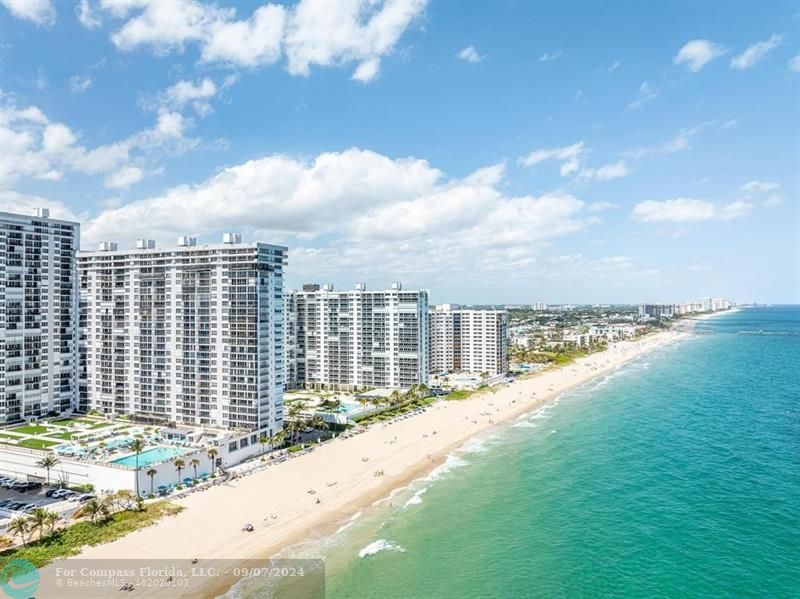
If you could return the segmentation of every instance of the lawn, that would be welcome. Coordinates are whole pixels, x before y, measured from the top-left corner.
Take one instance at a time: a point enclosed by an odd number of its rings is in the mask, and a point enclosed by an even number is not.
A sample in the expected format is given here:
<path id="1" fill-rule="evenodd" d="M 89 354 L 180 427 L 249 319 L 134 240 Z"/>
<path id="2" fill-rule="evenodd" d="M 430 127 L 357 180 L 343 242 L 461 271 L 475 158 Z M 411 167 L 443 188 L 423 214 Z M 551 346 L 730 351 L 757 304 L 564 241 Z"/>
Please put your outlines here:
<path id="1" fill-rule="evenodd" d="M 25 447 L 33 449 L 44 449 L 50 447 L 61 444 L 56 441 L 51 441 L 40 439 L 29 438 L 23 440 L 18 443 L 18 447 L 19 446 Z"/>
<path id="2" fill-rule="evenodd" d="M 113 541 L 129 533 L 154 523 L 162 517 L 177 514 L 183 508 L 163 501 L 148 504 L 142 511 L 130 511 L 118 512 L 105 521 L 95 524 L 85 520 L 41 540 L 37 540 L 20 547 L 0 552 L 0 561 L 6 563 L 13 559 L 26 559 L 39 568 L 56 559 L 77 555 L 84 546 L 93 546 Z"/>
<path id="3" fill-rule="evenodd" d="M 443 398 L 448 401 L 455 400 L 461 400 L 465 399 L 469 397 L 476 392 L 472 390 L 457 390 L 450 393 Z"/>
<path id="4" fill-rule="evenodd" d="M 38 425 L 24 425 L 10 429 L 8 429 L 12 432 L 16 432 L 26 434 L 40 434 L 45 433 L 49 430 L 46 427 Z"/>
<path id="5" fill-rule="evenodd" d="M 65 418 L 61 419 L 55 420 L 50 423 L 57 425 L 67 427 L 73 426 L 81 422 L 85 422 L 83 420 L 72 418 Z"/>
<path id="6" fill-rule="evenodd" d="M 93 429 L 98 429 L 108 427 L 113 425 L 115 423 L 100 421 L 102 422 L 92 422 L 90 428 Z"/>
<path id="7" fill-rule="evenodd" d="M 10 439 L 14 439 L 18 440 L 22 438 L 22 437 L 15 435 L 3 433 L 0 433 L 0 438 Z"/>
<path id="8" fill-rule="evenodd" d="M 52 432 L 47 434 L 47 438 L 53 438 L 65 440 L 72 440 L 74 434 L 67 432 Z"/>

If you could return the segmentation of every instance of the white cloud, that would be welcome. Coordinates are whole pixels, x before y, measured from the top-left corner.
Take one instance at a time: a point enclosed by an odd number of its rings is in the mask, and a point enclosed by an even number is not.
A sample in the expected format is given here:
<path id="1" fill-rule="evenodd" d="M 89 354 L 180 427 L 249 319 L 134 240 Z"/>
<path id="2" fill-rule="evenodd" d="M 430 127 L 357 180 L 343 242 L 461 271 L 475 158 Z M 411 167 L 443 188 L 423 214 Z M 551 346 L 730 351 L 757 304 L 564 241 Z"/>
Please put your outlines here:
<path id="1" fill-rule="evenodd" d="M 271 64 L 279 60 L 281 53 L 281 38 L 285 27 L 286 11 L 282 6 L 272 5 L 258 7 L 249 20 L 230 22 L 216 21 L 209 26 L 209 36 L 204 45 L 202 52 L 202 60 L 206 62 L 226 62 L 247 67 L 254 67 L 264 64 Z"/>
<path id="2" fill-rule="evenodd" d="M 603 181 L 627 176 L 631 172 L 624 161 L 617 161 L 619 162 L 604 165 L 596 168 L 591 167 L 581 169 L 578 176 L 584 179 L 593 179 Z"/>
<path id="3" fill-rule="evenodd" d="M 556 60 L 562 56 L 562 50 L 557 50 L 556 52 L 550 53 L 544 52 L 538 59 L 539 62 L 550 62 Z"/>
<path id="4" fill-rule="evenodd" d="M 780 188 L 780 184 L 773 182 L 768 182 L 756 180 L 752 180 L 742 185 L 741 190 L 749 194 L 756 195 L 761 195 Z"/>
<path id="5" fill-rule="evenodd" d="M 526 156 L 518 158 L 518 164 L 527 167 L 535 165 L 548 160 L 553 160 L 561 162 L 560 172 L 561 176 L 567 176 L 578 171 L 580 167 L 580 159 L 585 150 L 583 141 L 571 145 L 559 148 L 541 149 L 535 150 Z"/>
<path id="6" fill-rule="evenodd" d="M 312 66 L 331 67 L 356 64 L 353 79 L 363 82 L 372 81 L 379 74 L 381 59 L 393 51 L 396 44 L 410 24 L 422 14 L 428 0 L 344 0 L 321 2 L 303 0 L 291 9 L 277 4 L 265 4 L 259 7 L 247 19 L 238 19 L 235 8 L 220 8 L 191 0 L 164 2 L 144 0 L 122 3 L 111 0 L 102 0 L 102 6 L 110 15 L 128 20 L 112 35 L 112 40 L 120 49 L 129 50 L 145 46 L 160 54 L 182 50 L 187 44 L 198 44 L 203 63 L 220 63 L 252 68 L 276 63 L 285 55 L 290 74 L 308 76 Z"/>
<path id="7" fill-rule="evenodd" d="M 93 29 L 98 27 L 103 23 L 94 13 L 88 0 L 81 0 L 75 7 L 76 16 L 81 24 L 88 29 Z"/>
<path id="8" fill-rule="evenodd" d="M 178 113 L 166 111 L 160 113 L 154 126 L 137 132 L 123 140 L 90 148 L 80 143 L 79 136 L 64 123 L 52 122 L 36 107 L 31 106 L 24 109 L 18 109 L 12 105 L 0 107 L 0 141 L 3 147 L 3 159 L 0 163 L 0 181 L 4 187 L 9 187 L 21 179 L 60 180 L 66 172 L 78 172 L 90 175 L 110 174 L 130 165 L 134 152 L 141 158 L 156 157 L 164 153 L 181 153 L 197 145 L 198 140 L 186 137 L 186 133 L 193 123 Z"/>
<path id="9" fill-rule="evenodd" d="M 607 72 L 611 73 L 615 71 L 622 65 L 621 61 L 617 60 L 618 61 L 614 61 L 607 69 Z"/>
<path id="10" fill-rule="evenodd" d="M 19 214 L 33 214 L 36 208 L 46 208 L 50 210 L 50 214 L 52 218 L 65 220 L 76 221 L 81 220 L 80 216 L 72 212 L 63 202 L 48 199 L 43 197 L 20 193 L 12 190 L 4 190 L 0 189 L 0 205 L 5 210 Z"/>
<path id="11" fill-rule="evenodd" d="M 480 55 L 474 46 L 469 46 L 464 48 L 457 54 L 457 58 L 468 62 L 475 63 L 479 62 L 485 58 L 484 56 Z"/>
<path id="12" fill-rule="evenodd" d="M 614 203 L 602 201 L 597 201 L 599 202 L 594 202 L 587 205 L 587 210 L 591 212 L 602 212 L 614 209 L 620 208 L 620 205 Z"/>
<path id="13" fill-rule="evenodd" d="M 374 58 L 361 62 L 358 66 L 351 77 L 352 79 L 363 83 L 367 83 L 373 80 L 378 75 L 380 68 L 380 59 Z"/>
<path id="14" fill-rule="evenodd" d="M 651 147 L 645 147 L 630 151 L 623 152 L 623 155 L 638 159 L 649 155 L 668 154 L 685 150 L 690 148 L 690 141 L 697 133 L 706 128 L 717 124 L 717 121 L 708 121 L 695 126 L 681 129 L 673 138 L 660 145 Z"/>
<path id="15" fill-rule="evenodd" d="M 708 201 L 689 198 L 677 198 L 659 202 L 651 200 L 645 201 L 636 205 L 631 213 L 633 217 L 644 222 L 653 223 L 695 223 L 713 219 L 730 220 L 747 215 L 752 209 L 752 204 L 740 200 L 721 206 Z"/>
<path id="16" fill-rule="evenodd" d="M 105 181 L 105 187 L 114 189 L 127 188 L 143 179 L 144 175 L 144 171 L 138 167 L 132 166 L 127 166 L 114 173 L 110 174 Z"/>
<path id="17" fill-rule="evenodd" d="M 51 0 L 0 0 L 0 4 L 6 7 L 11 14 L 18 19 L 27 20 L 39 26 L 52 26 L 56 21 L 57 15 L 55 9 Z"/>
<path id="18" fill-rule="evenodd" d="M 698 72 L 709 62 L 725 54 L 728 51 L 722 46 L 706 40 L 692 40 L 684 45 L 673 59 L 673 63 L 677 65 L 685 64 L 691 72 Z"/>
<path id="19" fill-rule="evenodd" d="M 748 215 L 752 211 L 753 205 L 750 203 L 742 200 L 738 200 L 729 204 L 717 208 L 716 213 L 716 217 L 722 220 L 733 220 Z"/>
<path id="20" fill-rule="evenodd" d="M 742 53 L 732 59 L 730 64 L 731 68 L 738 70 L 744 70 L 753 66 L 759 61 L 771 50 L 777 47 L 782 41 L 782 35 L 773 34 L 768 40 L 756 43 L 750 46 Z"/>
<path id="21" fill-rule="evenodd" d="M 127 244 L 144 235 L 170 244 L 178 234 L 212 235 L 227 229 L 240 230 L 266 240 L 279 240 L 292 246 L 292 267 L 304 272 L 310 269 L 348 270 L 349 275 L 370 270 L 406 272 L 445 269 L 452 273 L 530 265 L 551 241 L 589 226 L 593 220 L 583 216 L 584 203 L 570 194 L 558 193 L 541 196 L 512 196 L 504 192 L 504 164 L 486 166 L 461 179 L 449 179 L 426 161 L 413 158 L 393 159 L 370 151 L 353 148 L 342 152 L 325 153 L 308 160 L 276 154 L 231 167 L 197 185 L 176 187 L 161 195 L 109 209 L 83 225 L 84 237 L 88 244 L 107 239 Z"/>
<path id="22" fill-rule="evenodd" d="M 628 109 L 636 109 L 641 108 L 644 104 L 657 97 L 660 91 L 652 87 L 649 83 L 645 81 L 640 85 L 637 97 L 632 102 L 628 104 Z"/>
<path id="23" fill-rule="evenodd" d="M 777 196 L 770 196 L 763 201 L 763 207 L 773 207 L 778 205 L 782 203 L 781 197 Z"/>
<path id="24" fill-rule="evenodd" d="M 800 55 L 793 56 L 788 62 L 788 68 L 790 72 L 796 73 L 800 73 Z"/>
<path id="25" fill-rule="evenodd" d="M 159 93 L 153 98 L 146 98 L 140 101 L 140 105 L 145 109 L 156 110 L 163 112 L 177 111 L 187 106 L 191 106 L 197 114 L 204 117 L 214 111 L 208 101 L 218 93 L 219 89 L 213 80 L 209 78 L 205 78 L 196 82 L 188 80 L 180 80 L 165 90 Z"/>
<path id="26" fill-rule="evenodd" d="M 69 82 L 70 92 L 73 94 L 78 94 L 83 93 L 89 89 L 93 83 L 92 77 L 76 75 L 69 78 Z"/>

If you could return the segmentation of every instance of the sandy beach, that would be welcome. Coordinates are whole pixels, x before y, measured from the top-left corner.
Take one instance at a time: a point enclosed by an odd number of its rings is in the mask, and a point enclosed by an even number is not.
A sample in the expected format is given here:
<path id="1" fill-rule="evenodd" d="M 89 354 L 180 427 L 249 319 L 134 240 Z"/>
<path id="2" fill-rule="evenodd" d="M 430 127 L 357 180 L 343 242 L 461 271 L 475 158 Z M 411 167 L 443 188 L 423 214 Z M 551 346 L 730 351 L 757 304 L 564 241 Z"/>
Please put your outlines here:
<path id="1" fill-rule="evenodd" d="M 358 510 L 432 470 L 447 458 L 448 453 L 476 434 L 535 409 L 568 390 L 610 372 L 634 358 L 689 335 L 685 332 L 665 331 L 634 341 L 618 342 L 605 351 L 587 356 L 561 368 L 552 368 L 465 400 L 435 402 L 423 413 L 389 424 L 376 424 L 360 435 L 331 441 L 306 454 L 216 487 L 175 500 L 185 511 L 106 545 L 86 548 L 79 559 L 168 559 L 187 564 L 194 558 L 201 565 L 217 559 L 265 558 L 307 537 L 310 531 L 332 530 Z M 238 580 L 223 577 L 204 582 L 200 588 L 176 589 L 167 596 L 216 597 Z M 166 596 L 162 589 L 136 588 L 129 596 Z M 48 581 L 52 564 L 42 571 L 42 596 L 51 596 Z M 240 530 L 247 521 L 256 527 L 253 533 Z"/>

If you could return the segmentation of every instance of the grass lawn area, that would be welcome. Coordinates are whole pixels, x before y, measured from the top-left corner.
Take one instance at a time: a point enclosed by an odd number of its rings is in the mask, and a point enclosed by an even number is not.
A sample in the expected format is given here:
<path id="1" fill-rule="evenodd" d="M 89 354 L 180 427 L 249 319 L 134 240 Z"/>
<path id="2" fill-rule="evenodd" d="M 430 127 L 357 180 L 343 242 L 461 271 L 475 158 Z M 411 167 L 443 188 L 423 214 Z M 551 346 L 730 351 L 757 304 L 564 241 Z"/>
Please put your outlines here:
<path id="1" fill-rule="evenodd" d="M 19 446 L 35 449 L 43 449 L 57 445 L 61 444 L 56 441 L 50 441 L 42 439 L 30 439 L 25 439 L 19 442 L 18 445 Z"/>
<path id="2" fill-rule="evenodd" d="M 0 552 L 0 561 L 5 563 L 13 559 L 27 559 L 39 568 L 56 559 L 77 555 L 84 546 L 93 546 L 113 541 L 129 533 L 154 523 L 162 517 L 177 514 L 182 508 L 164 501 L 148 504 L 142 511 L 127 511 L 116 513 L 105 521 L 94 524 L 85 520 L 41 540 L 31 542 L 24 546 Z"/>
<path id="3" fill-rule="evenodd" d="M 92 424 L 90 428 L 93 429 L 98 429 L 113 426 L 114 423 L 106 422 L 96 422 Z"/>
<path id="4" fill-rule="evenodd" d="M 47 437 L 50 438 L 66 440 L 72 440 L 74 434 L 67 432 L 52 432 L 47 434 Z"/>
<path id="5" fill-rule="evenodd" d="M 16 432 L 26 434 L 40 434 L 45 433 L 49 430 L 46 427 L 38 425 L 24 425 L 10 429 L 11 432 Z"/>
<path id="6" fill-rule="evenodd" d="M 469 390 L 457 390 L 450 393 L 443 398 L 448 401 L 453 400 L 461 400 L 465 399 L 469 397 L 475 393 L 475 391 Z"/>
<path id="7" fill-rule="evenodd" d="M 50 423 L 58 425 L 68 427 L 77 424 L 83 421 L 78 419 L 72 418 L 64 418 L 62 419 L 55 420 Z"/>
<path id="8" fill-rule="evenodd" d="M 11 439 L 21 439 L 22 437 L 15 435 L 4 433 L 0 433 L 0 438 Z"/>

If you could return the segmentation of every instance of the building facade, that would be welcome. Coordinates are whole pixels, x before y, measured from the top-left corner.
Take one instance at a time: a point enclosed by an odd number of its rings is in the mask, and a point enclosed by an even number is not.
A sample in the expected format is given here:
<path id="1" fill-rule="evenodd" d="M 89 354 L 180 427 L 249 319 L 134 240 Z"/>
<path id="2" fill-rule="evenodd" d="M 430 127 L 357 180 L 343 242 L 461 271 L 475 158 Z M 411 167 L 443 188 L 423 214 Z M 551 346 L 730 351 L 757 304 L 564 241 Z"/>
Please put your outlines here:
<path id="1" fill-rule="evenodd" d="M 50 218 L 48 209 L 37 209 L 34 217 L 0 211 L 0 424 L 71 411 L 75 406 L 77 394 L 77 279 L 75 253 L 79 246 L 79 224 Z"/>
<path id="2" fill-rule="evenodd" d="M 289 290 L 285 296 L 287 343 L 290 355 L 286 362 L 287 386 L 291 388 L 327 388 L 345 390 L 373 388 L 405 388 L 428 381 L 428 292 L 424 290 L 403 290 L 401 284 L 395 282 L 389 290 L 369 291 L 361 282 L 351 291 L 335 291 L 331 285 L 306 284 L 302 290 Z"/>
<path id="3" fill-rule="evenodd" d="M 131 414 L 142 420 L 263 431 L 271 435 L 282 427 L 283 357 L 283 270 L 288 252 L 285 247 L 260 243 L 242 243 L 239 235 L 227 233 L 222 244 L 198 245 L 193 237 L 180 237 L 175 248 L 158 249 L 151 240 L 138 240 L 136 250 L 119 250 L 115 243 L 101 243 L 99 251 L 79 253 L 81 341 L 81 374 L 80 407 L 112 414 Z"/>
<path id="4" fill-rule="evenodd" d="M 449 305 L 437 305 L 429 313 L 430 359 L 430 373 L 453 372 L 487 373 L 491 376 L 508 372 L 509 368 L 509 313 L 502 310 L 480 310 L 462 309 Z"/>

